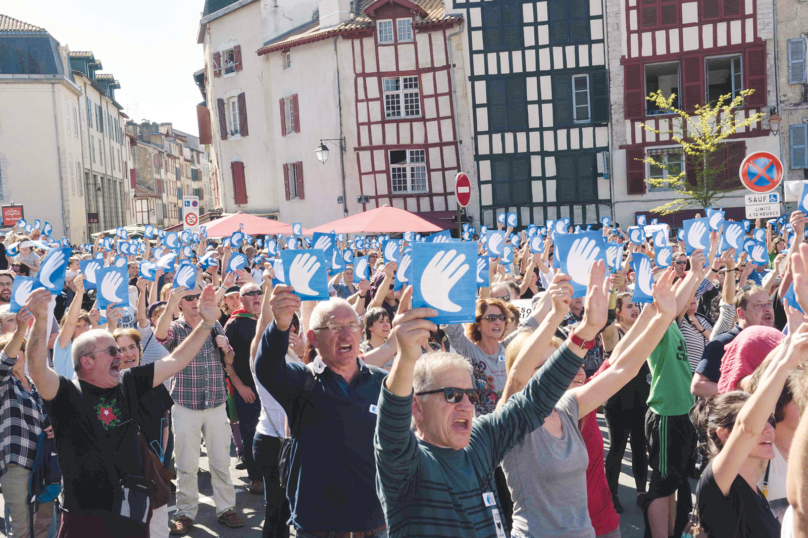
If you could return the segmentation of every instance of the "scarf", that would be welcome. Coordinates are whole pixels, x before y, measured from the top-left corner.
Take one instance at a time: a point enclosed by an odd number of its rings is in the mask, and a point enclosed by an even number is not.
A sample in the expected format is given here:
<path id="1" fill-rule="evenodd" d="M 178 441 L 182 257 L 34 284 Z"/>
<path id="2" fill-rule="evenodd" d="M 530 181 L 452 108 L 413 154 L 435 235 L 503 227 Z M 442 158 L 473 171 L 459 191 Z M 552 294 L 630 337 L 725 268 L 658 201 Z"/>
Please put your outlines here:
<path id="1" fill-rule="evenodd" d="M 231 314 L 230 319 L 239 318 L 246 318 L 256 320 L 258 319 L 258 315 L 247 312 L 246 310 L 242 308 L 235 311 Z"/>

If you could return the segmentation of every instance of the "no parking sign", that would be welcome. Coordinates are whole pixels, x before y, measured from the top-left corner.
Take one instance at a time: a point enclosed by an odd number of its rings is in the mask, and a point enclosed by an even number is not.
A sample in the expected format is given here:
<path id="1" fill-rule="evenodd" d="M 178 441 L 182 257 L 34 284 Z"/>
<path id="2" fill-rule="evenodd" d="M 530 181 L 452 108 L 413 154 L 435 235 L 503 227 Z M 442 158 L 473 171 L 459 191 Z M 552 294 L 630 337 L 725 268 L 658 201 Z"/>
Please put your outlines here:
<path id="1" fill-rule="evenodd" d="M 747 156 L 743 161 L 740 168 L 740 179 L 745 188 L 755 193 L 766 193 L 776 189 L 781 182 L 784 174 L 783 166 L 778 157 L 768 152 L 756 152 Z"/>
<path id="2" fill-rule="evenodd" d="M 185 230 L 189 229 L 195 232 L 199 232 L 199 199 L 195 196 L 185 196 L 182 201 L 183 229 Z"/>

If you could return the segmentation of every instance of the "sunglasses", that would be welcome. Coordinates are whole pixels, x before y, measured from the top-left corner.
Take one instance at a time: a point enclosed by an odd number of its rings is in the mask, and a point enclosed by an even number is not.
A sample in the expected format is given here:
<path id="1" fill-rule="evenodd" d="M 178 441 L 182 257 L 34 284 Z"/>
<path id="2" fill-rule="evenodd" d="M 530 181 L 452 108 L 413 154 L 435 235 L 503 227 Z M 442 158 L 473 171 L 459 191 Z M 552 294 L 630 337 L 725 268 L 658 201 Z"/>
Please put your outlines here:
<path id="1" fill-rule="evenodd" d="M 491 314 L 489 315 L 483 316 L 482 319 L 487 321 L 489 322 L 493 322 L 498 320 L 503 322 L 508 320 L 508 316 L 504 314 Z"/>
<path id="2" fill-rule="evenodd" d="M 687 261 L 677 261 L 673 263 L 677 265 L 686 265 L 687 263 Z"/>
<path id="3" fill-rule="evenodd" d="M 116 346 L 110 346 L 110 347 L 98 350 L 94 350 L 91 354 L 103 352 L 110 356 L 115 357 L 119 354 L 123 354 L 123 350 Z"/>
<path id="4" fill-rule="evenodd" d="M 183 300 L 187 302 L 190 302 L 198 300 L 200 296 L 200 294 L 194 294 L 196 295 L 192 295 L 183 297 Z"/>
<path id="5" fill-rule="evenodd" d="M 263 292 L 259 290 L 254 290 L 252 291 L 246 292 L 241 295 L 243 297 L 247 296 L 248 297 L 263 295 Z"/>
<path id="6" fill-rule="evenodd" d="M 468 396 L 470 403 L 475 405 L 480 401 L 479 392 L 477 389 L 464 389 L 453 387 L 447 387 L 428 391 L 419 392 L 415 395 L 425 395 L 443 393 L 447 403 L 453 404 L 457 404 L 461 402 L 464 394 Z"/>

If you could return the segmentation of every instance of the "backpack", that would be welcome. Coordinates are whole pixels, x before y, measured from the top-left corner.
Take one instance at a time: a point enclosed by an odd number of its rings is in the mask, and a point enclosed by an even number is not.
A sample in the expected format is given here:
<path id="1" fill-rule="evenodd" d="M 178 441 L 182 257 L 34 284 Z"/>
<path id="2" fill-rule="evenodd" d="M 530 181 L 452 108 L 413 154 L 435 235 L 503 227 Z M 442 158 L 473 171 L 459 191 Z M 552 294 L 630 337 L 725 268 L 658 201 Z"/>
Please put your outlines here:
<path id="1" fill-rule="evenodd" d="M 62 487 L 62 475 L 57 456 L 55 440 L 47 438 L 44 431 L 40 436 L 33 468 L 29 485 L 29 503 L 46 503 L 55 500 L 61 491 Z"/>

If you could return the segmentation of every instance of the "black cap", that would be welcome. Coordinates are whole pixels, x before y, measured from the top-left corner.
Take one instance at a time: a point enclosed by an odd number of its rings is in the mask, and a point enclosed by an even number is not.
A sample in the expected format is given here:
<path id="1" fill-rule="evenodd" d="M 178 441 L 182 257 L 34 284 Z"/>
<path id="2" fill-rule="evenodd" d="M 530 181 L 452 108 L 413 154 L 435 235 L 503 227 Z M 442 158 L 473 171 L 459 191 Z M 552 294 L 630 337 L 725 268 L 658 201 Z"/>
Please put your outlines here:
<path id="1" fill-rule="evenodd" d="M 226 291 L 224 297 L 229 296 L 234 294 L 238 295 L 240 292 L 240 287 L 238 286 L 233 286 L 229 288 Z"/>

